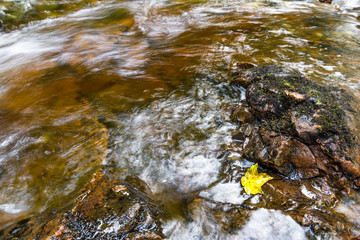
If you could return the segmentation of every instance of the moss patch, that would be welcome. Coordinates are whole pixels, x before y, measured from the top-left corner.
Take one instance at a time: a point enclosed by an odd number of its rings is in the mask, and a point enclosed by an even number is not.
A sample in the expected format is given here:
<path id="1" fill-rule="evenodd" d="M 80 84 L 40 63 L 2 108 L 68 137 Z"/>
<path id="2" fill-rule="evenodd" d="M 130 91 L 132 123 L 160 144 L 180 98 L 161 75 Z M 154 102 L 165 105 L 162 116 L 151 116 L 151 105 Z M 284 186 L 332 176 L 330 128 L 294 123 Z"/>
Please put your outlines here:
<path id="1" fill-rule="evenodd" d="M 293 119 L 294 117 L 298 118 L 305 115 L 314 124 L 320 125 L 321 127 L 316 137 L 320 139 L 328 139 L 335 135 L 339 136 L 341 144 L 348 147 L 353 143 L 353 138 L 345 122 L 345 115 L 344 110 L 349 108 L 348 102 L 352 97 L 343 90 L 319 85 L 309 80 L 297 71 L 292 70 L 281 66 L 273 65 L 253 68 L 237 75 L 247 79 L 243 82 L 251 83 L 247 91 L 247 99 L 250 105 L 259 114 L 256 114 L 263 127 L 269 130 L 288 136 L 296 136 L 296 132 Z"/>

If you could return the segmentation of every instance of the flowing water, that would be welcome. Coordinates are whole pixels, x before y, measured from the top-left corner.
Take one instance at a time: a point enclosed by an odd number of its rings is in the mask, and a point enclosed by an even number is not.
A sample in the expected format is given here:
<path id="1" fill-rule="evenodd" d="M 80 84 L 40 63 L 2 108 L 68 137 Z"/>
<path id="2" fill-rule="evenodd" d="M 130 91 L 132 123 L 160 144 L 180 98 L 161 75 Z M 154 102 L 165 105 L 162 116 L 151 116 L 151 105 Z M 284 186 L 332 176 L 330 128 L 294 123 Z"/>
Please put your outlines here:
<path id="1" fill-rule="evenodd" d="M 171 239 L 288 239 L 289 233 L 296 239 L 305 239 L 305 231 L 293 220 L 279 211 L 260 209 L 254 212 L 244 226 L 231 233 L 224 231 L 204 205 L 191 202 L 195 195 L 213 202 L 240 204 L 247 198 L 238 182 L 221 183 L 222 162 L 218 151 L 231 142 L 231 135 L 236 126 L 229 121 L 224 106 L 236 104 L 244 98 L 244 92 L 231 90 L 221 70 L 240 62 L 249 62 L 257 65 L 277 63 L 297 69 L 315 81 L 356 91 L 360 91 L 360 19 L 359 2 L 335 2 L 333 6 L 312 1 L 188 0 L 144 0 L 62 1 L 0 1 L 0 16 L 3 21 L 4 31 L 0 36 L 0 214 L 22 216 L 41 212 L 57 199 L 64 199 L 77 189 L 82 188 L 95 170 L 104 165 L 109 169 L 108 174 L 115 179 L 123 179 L 127 176 L 137 176 L 145 182 L 159 199 L 173 211 L 175 217 L 164 221 L 164 233 Z M 357 201 L 349 201 L 338 207 L 360 227 Z M 175 214 L 185 210 L 179 205 L 185 200 L 194 206 L 192 212 Z M 251 164 L 245 160 L 239 163 L 244 169 Z"/>

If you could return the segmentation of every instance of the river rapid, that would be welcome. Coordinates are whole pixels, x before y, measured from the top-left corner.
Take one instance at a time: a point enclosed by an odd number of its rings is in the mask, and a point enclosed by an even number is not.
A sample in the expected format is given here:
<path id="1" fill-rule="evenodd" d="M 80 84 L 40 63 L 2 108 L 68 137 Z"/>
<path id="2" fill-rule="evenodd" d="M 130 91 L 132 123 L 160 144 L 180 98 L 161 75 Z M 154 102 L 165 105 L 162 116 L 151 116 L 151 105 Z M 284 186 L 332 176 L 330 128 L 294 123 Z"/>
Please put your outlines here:
<path id="1" fill-rule="evenodd" d="M 244 192 L 239 182 L 223 181 L 223 149 L 232 142 L 232 134 L 236 127 L 224 109 L 228 106 L 237 104 L 245 98 L 244 89 L 232 89 L 228 84 L 223 69 L 236 68 L 238 63 L 247 62 L 257 65 L 280 64 L 299 70 L 311 79 L 320 83 L 356 91 L 360 91 L 360 1 L 335 1 L 333 5 L 310 1 L 189 0 L 79 1 L 65 1 L 23 0 L 25 1 L 0 1 L 0 16 L 4 29 L 0 36 L 0 228 L 12 219 L 19 219 L 41 212 L 85 186 L 95 171 L 103 166 L 111 179 L 124 179 L 128 176 L 139 177 L 172 214 L 172 218 L 163 220 L 164 234 L 170 239 L 290 239 L 307 239 L 306 230 L 279 210 L 257 209 L 244 225 L 230 231 L 224 230 L 206 205 L 198 202 L 199 197 L 209 204 L 222 203 L 240 205 L 249 198 Z M 352 198 L 338 204 L 337 208 L 354 223 L 354 234 L 360 234 L 360 217 L 359 198 Z M 253 164 L 245 159 L 236 163 L 244 170 Z M 230 152 L 227 156 L 235 161 L 242 157 Z M 336 238 L 335 234 L 315 237 L 319 239 Z M 261 201 L 261 195 L 251 201 Z"/>

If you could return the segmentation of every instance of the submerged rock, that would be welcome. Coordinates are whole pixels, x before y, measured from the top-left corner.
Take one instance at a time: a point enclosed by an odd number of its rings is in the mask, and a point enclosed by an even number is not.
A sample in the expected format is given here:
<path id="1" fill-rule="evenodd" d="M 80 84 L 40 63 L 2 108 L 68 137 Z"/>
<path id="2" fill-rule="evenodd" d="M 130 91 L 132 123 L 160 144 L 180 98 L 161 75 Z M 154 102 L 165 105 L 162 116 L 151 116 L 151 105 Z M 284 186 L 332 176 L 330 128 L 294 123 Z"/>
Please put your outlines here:
<path id="1" fill-rule="evenodd" d="M 18 238 L 35 239 L 151 239 L 155 240 L 163 239 L 163 235 L 160 228 L 159 215 L 164 213 L 157 203 L 153 201 L 144 193 L 138 190 L 143 188 L 143 183 L 138 179 L 136 188 L 133 184 L 125 182 L 118 182 L 106 180 L 101 174 L 97 173 L 94 176 L 89 185 L 84 189 L 82 194 L 77 197 L 75 201 L 65 204 L 59 209 L 53 209 L 36 216 L 25 219 L 10 226 L 3 230 L 0 234 L 5 239 L 14 239 Z"/>

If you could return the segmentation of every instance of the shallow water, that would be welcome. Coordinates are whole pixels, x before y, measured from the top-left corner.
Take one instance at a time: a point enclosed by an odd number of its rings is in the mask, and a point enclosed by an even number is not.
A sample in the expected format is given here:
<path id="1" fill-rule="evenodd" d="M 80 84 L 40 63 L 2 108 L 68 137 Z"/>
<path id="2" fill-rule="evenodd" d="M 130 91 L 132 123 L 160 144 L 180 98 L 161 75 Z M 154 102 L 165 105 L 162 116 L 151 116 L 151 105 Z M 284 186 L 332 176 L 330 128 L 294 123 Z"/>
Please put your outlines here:
<path id="1" fill-rule="evenodd" d="M 84 186 L 94 171 L 104 165 L 109 169 L 109 175 L 115 179 L 123 179 L 129 175 L 140 177 L 160 199 L 177 213 L 182 201 L 192 205 L 191 199 L 199 196 L 214 202 L 240 204 L 247 198 L 238 182 L 221 183 L 222 160 L 218 153 L 226 145 L 231 143 L 231 133 L 237 127 L 229 121 L 224 106 L 239 103 L 245 95 L 228 87 L 222 71 L 238 62 L 250 62 L 257 65 L 277 63 L 292 67 L 302 72 L 315 81 L 358 91 L 360 87 L 360 13 L 355 2 L 350 8 L 345 6 L 338 10 L 332 6 L 312 1 L 132 1 L 104 1 L 67 1 L 56 3 L 43 1 L 1 2 L 0 6 L 5 32 L 0 34 L 0 211 L 9 214 L 26 214 L 39 212 Z M 194 205 L 186 222 L 180 215 L 164 222 L 165 232 L 170 239 L 237 239 L 242 236 L 246 239 L 286 239 L 288 231 L 296 233 L 296 239 L 305 239 L 304 230 L 289 217 L 278 211 L 260 209 L 254 212 L 242 230 L 232 233 L 220 230 L 219 222 L 201 205 Z M 259 235 L 253 236 L 254 221 L 265 223 Z M 251 163 L 243 160 L 241 168 L 249 167 Z M 348 208 L 357 206 L 348 201 Z M 189 210 L 187 205 L 182 211 Z"/>

